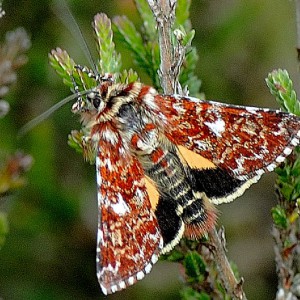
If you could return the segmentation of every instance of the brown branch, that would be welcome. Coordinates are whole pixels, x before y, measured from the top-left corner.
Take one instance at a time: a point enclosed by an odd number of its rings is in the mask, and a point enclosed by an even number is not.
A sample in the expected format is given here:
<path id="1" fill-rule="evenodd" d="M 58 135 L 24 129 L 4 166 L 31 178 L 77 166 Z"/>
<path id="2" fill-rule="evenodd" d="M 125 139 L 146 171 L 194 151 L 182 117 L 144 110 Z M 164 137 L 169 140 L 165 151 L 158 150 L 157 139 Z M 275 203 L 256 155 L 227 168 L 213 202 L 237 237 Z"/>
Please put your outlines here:
<path id="1" fill-rule="evenodd" d="M 221 281 L 225 288 L 228 295 L 233 299 L 241 299 L 245 300 L 247 299 L 244 293 L 242 288 L 243 280 L 238 281 L 235 276 L 232 270 L 229 262 L 226 255 L 225 250 L 225 239 L 221 240 L 221 237 L 224 233 L 222 229 L 220 232 L 220 236 L 217 232 L 215 228 L 209 232 L 209 238 L 214 248 L 214 257 L 217 268 L 219 272 L 218 274 Z"/>
<path id="2" fill-rule="evenodd" d="M 176 0 L 148 0 L 149 5 L 155 17 L 157 24 L 159 36 L 159 42 L 161 58 L 161 63 L 159 73 L 160 81 L 165 94 L 175 94 L 175 79 L 173 74 L 174 56 L 174 52 L 171 39 L 172 35 L 172 28 L 175 18 L 175 14 Z"/>
<path id="3" fill-rule="evenodd" d="M 178 44 L 177 47 L 172 44 L 172 28 L 175 18 L 175 14 L 176 0 L 148 0 L 149 5 L 156 19 L 159 37 L 159 42 L 161 58 L 161 63 L 159 73 L 161 84 L 165 94 L 174 94 L 180 87 L 178 80 L 181 66 L 185 53 L 185 47 L 180 47 L 180 33 L 178 32 L 174 35 L 177 39 Z M 229 296 L 233 299 L 238 299 L 247 300 L 242 288 L 242 279 L 239 283 L 235 277 L 227 258 L 222 242 L 215 229 L 214 229 L 209 234 L 210 240 L 213 245 L 214 249 L 213 253 L 216 264 L 219 271 L 219 277 Z"/>
<path id="4" fill-rule="evenodd" d="M 300 294 L 299 287 L 299 276 L 300 268 L 299 263 L 300 245 L 299 241 L 300 229 L 299 231 L 300 225 L 299 217 L 297 217 L 298 212 L 298 208 L 295 201 L 285 199 L 277 185 L 276 187 L 279 203 L 278 205 L 286 212 L 286 226 L 284 227 L 273 224 L 272 234 L 275 243 L 274 247 L 276 267 L 276 270 L 278 278 L 278 290 L 276 296 L 276 300 L 289 299 L 299 299 Z"/>
<path id="5" fill-rule="evenodd" d="M 277 300 L 284 299 L 293 299 L 291 289 L 293 283 L 294 275 L 295 275 L 292 267 L 293 265 L 294 255 L 293 255 L 295 244 L 292 244 L 292 249 L 286 249 L 284 243 L 288 238 L 294 236 L 290 230 L 281 230 L 273 226 L 272 234 L 275 242 L 274 250 L 275 254 L 275 259 L 278 278 L 278 291 L 276 297 Z"/>
<path id="6" fill-rule="evenodd" d="M 275 243 L 274 247 L 276 267 L 276 270 L 278 278 L 278 288 L 276 296 L 276 300 L 289 299 L 299 299 L 300 295 L 299 283 L 300 273 L 300 264 L 299 260 L 300 250 L 300 228 L 299 209 L 297 199 L 286 199 L 281 190 L 280 178 L 276 185 L 276 189 L 278 198 L 278 208 L 281 208 L 286 214 L 284 217 L 286 221 L 286 225 L 284 226 L 274 223 L 272 231 L 272 235 Z M 297 56 L 298 62 L 300 65 L 300 0 L 295 0 L 296 20 L 297 41 L 296 42 Z M 297 164 L 299 160 L 299 155 L 295 150 L 293 155 L 291 156 L 282 168 L 290 168 L 293 164 Z M 294 186 L 295 178 L 288 178 L 292 187 L 293 184 Z M 294 188 L 296 191 L 296 186 Z"/>

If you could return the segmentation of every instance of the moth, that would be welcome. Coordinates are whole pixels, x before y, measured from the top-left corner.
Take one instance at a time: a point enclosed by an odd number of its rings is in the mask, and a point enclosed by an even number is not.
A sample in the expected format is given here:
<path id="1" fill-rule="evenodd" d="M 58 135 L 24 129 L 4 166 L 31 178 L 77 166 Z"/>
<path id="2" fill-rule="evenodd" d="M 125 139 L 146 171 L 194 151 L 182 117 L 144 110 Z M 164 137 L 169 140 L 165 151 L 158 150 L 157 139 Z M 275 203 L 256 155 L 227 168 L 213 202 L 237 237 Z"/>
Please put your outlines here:
<path id="1" fill-rule="evenodd" d="M 95 155 L 98 202 L 97 264 L 97 275 L 103 294 L 109 294 L 124 289 L 149 273 L 161 254 L 169 252 L 184 237 L 191 239 L 198 239 L 213 228 L 217 214 L 214 205 L 231 201 L 242 194 L 252 184 L 258 181 L 263 173 L 270 172 L 286 158 L 299 143 L 300 135 L 300 121 L 297 116 L 276 110 L 231 105 L 189 97 L 176 95 L 161 95 L 152 87 L 136 82 L 127 84 L 115 83 L 112 76 L 99 76 L 87 68 L 78 66 L 79 70 L 98 80 L 96 87 L 82 93 L 75 87 L 77 99 L 72 108 L 72 112 L 80 116 L 83 131 L 82 144 L 85 156 Z M 198 168 L 204 158 L 210 162 L 209 167 L 204 169 Z M 157 205 L 153 208 L 150 203 L 150 197 L 157 197 Z"/>

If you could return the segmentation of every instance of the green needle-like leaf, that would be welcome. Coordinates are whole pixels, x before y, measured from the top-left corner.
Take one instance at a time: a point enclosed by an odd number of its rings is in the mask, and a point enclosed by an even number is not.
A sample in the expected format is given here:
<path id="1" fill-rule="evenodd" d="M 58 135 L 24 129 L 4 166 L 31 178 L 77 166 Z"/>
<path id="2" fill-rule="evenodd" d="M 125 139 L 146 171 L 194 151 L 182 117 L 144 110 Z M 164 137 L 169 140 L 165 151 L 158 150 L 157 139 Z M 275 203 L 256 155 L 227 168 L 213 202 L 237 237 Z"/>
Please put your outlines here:
<path id="1" fill-rule="evenodd" d="M 151 63 L 147 58 L 147 53 L 144 46 L 142 37 L 133 24 L 127 17 L 123 16 L 118 16 L 113 19 L 114 25 L 113 27 L 114 31 L 118 36 L 125 44 L 128 49 L 131 50 L 138 65 L 145 69 L 151 69 L 152 67 Z"/>
<path id="2" fill-rule="evenodd" d="M 269 87 L 271 93 L 275 96 L 277 101 L 281 106 L 284 110 L 297 115 L 300 116 L 300 104 L 297 98 L 296 93 L 293 88 L 293 84 L 291 80 L 287 71 L 279 69 L 268 74 L 268 76 L 266 79 L 267 86 Z"/>
<path id="3" fill-rule="evenodd" d="M 95 32 L 96 36 L 97 46 L 99 57 L 99 66 L 102 73 L 107 73 L 114 74 L 120 72 L 121 62 L 121 58 L 119 54 L 115 50 L 115 45 L 113 41 L 113 35 L 111 23 L 110 19 L 103 13 L 95 15 L 93 25 Z"/>
<path id="4" fill-rule="evenodd" d="M 92 145 L 85 140 L 86 133 L 82 130 L 78 131 L 74 129 L 68 137 L 68 144 L 73 148 L 79 153 L 83 153 L 86 160 L 87 161 L 91 163 L 89 164 L 93 164 L 95 163 L 96 155 L 96 150 Z"/>
<path id="5" fill-rule="evenodd" d="M 64 83 L 72 89 L 74 88 L 74 86 L 71 78 L 73 78 L 80 91 L 88 90 L 96 86 L 96 82 L 94 78 L 89 77 L 87 73 L 83 72 L 78 68 L 77 68 L 75 63 L 73 59 L 68 55 L 67 51 L 58 48 L 50 52 L 49 56 L 50 64 L 62 78 Z M 94 71 L 89 71 L 92 72 Z"/>
<path id="6" fill-rule="evenodd" d="M 72 130 L 72 131 L 68 136 L 68 142 L 69 146 L 73 148 L 79 153 L 83 153 L 83 151 L 82 140 L 84 135 L 82 131 Z"/>
<path id="7" fill-rule="evenodd" d="M 286 229 L 288 225 L 288 221 L 287 216 L 285 211 L 281 206 L 277 205 L 277 206 L 272 208 L 272 217 L 275 224 L 279 227 L 283 229 Z"/>
<path id="8" fill-rule="evenodd" d="M 184 66 L 181 70 L 180 78 L 180 82 L 183 87 L 188 86 L 190 94 L 193 95 L 197 95 L 199 92 L 201 86 L 201 82 L 194 72 L 196 68 L 198 57 L 197 51 L 195 47 L 191 47 L 190 51 L 187 53 L 185 59 Z"/>
<path id="9" fill-rule="evenodd" d="M 186 31 L 190 31 L 191 29 L 191 23 L 189 19 L 189 14 L 191 2 L 191 0 L 178 0 L 177 3 L 176 9 L 176 13 L 175 26 L 177 27 L 181 25 L 182 27 L 183 25 Z"/>
<path id="10" fill-rule="evenodd" d="M 139 13 L 143 21 L 144 32 L 147 36 L 147 40 L 151 41 L 152 42 L 157 42 L 158 38 L 158 36 L 156 28 L 156 23 L 151 10 L 146 0 L 135 0 L 135 3 Z"/>
<path id="11" fill-rule="evenodd" d="M 53 67 L 60 77 L 62 77 L 64 82 L 66 85 L 72 87 L 73 85 L 70 76 L 73 75 L 74 71 L 75 63 L 70 57 L 67 51 L 63 50 L 59 48 L 54 49 L 56 50 L 52 50 L 49 56 L 50 65 Z"/>
<path id="12" fill-rule="evenodd" d="M 119 81 L 123 83 L 129 83 L 137 81 L 139 81 L 139 77 L 137 73 L 131 69 L 129 70 L 123 70 L 122 74 L 121 72 L 119 76 Z"/>
<path id="13" fill-rule="evenodd" d="M 206 267 L 201 257 L 196 251 L 192 251 L 187 254 L 184 259 L 184 265 L 186 269 L 186 275 L 190 277 L 191 281 L 199 281 L 203 280 L 206 269 Z"/>

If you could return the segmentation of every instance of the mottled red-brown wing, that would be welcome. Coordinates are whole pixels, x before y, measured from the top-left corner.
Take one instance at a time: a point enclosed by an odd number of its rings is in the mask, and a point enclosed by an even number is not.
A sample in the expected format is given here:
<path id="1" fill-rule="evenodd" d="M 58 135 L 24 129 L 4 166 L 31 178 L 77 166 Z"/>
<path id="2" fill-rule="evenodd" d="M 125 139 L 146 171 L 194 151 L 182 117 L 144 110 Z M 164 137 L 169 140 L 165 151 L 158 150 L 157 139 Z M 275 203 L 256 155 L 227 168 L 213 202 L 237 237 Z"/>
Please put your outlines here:
<path id="1" fill-rule="evenodd" d="M 117 144 L 113 139 L 109 142 L 104 140 L 100 141 L 98 155 L 96 159 L 98 192 L 98 207 L 99 211 L 98 228 L 97 257 L 97 274 L 100 285 L 104 294 L 113 293 L 133 284 L 138 280 L 142 279 L 151 270 L 152 266 L 157 260 L 163 244 L 156 217 L 151 209 L 149 199 L 146 191 L 144 175 L 139 162 L 129 154 L 125 150 L 119 142 Z M 108 136 L 107 140 L 111 140 Z"/>
<path id="2" fill-rule="evenodd" d="M 271 171 L 289 155 L 294 147 L 299 144 L 300 130 L 300 119 L 294 115 L 275 110 L 229 105 L 216 102 L 200 100 L 196 98 L 175 96 L 164 96 L 163 99 L 158 99 L 162 96 L 157 96 L 156 102 L 163 106 L 162 109 L 168 117 L 169 126 L 166 129 L 166 136 L 175 144 L 184 146 L 193 151 L 208 159 L 221 168 L 226 170 L 235 177 L 241 180 L 247 180 L 254 177 L 259 177 L 262 173 Z"/>

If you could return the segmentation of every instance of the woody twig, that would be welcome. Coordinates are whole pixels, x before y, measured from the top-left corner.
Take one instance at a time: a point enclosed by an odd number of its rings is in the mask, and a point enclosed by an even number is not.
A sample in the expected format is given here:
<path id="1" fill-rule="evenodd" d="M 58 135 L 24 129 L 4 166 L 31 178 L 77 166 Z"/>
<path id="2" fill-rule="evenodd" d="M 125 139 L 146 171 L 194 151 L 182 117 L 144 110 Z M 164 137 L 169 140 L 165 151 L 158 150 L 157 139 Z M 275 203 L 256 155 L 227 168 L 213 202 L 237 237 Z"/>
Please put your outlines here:
<path id="1" fill-rule="evenodd" d="M 181 86 L 177 82 L 181 65 L 178 65 L 178 52 L 175 45 L 172 44 L 172 29 L 175 18 L 176 0 L 148 0 L 149 5 L 154 15 L 157 25 L 159 37 L 159 42 L 161 58 L 161 63 L 159 73 L 161 84 L 165 94 L 173 94 L 177 92 L 176 88 Z M 224 247 L 218 234 L 215 228 L 209 234 L 210 241 L 212 244 L 213 252 L 219 273 L 219 279 L 222 283 L 226 291 L 231 297 L 233 299 L 247 299 L 242 288 L 242 281 L 238 282 L 234 275 L 225 253 Z M 180 59 L 181 63 L 184 59 Z"/>

